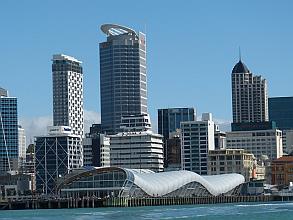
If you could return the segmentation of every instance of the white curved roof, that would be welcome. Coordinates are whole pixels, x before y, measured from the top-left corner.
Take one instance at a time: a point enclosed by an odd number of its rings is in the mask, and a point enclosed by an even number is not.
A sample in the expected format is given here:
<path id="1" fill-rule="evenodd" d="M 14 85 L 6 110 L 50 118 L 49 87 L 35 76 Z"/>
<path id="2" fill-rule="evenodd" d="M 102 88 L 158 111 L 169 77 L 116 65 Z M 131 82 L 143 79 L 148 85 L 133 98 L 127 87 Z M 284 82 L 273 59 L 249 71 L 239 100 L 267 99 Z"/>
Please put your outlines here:
<path id="1" fill-rule="evenodd" d="M 230 191 L 239 185 L 245 182 L 244 176 L 239 174 L 227 174 L 208 176 L 201 176 L 193 172 L 184 170 L 178 171 L 163 172 L 159 173 L 150 172 L 135 170 L 122 168 L 130 172 L 134 175 L 134 183 L 149 195 L 155 195 L 162 196 L 172 192 L 191 182 L 197 182 L 204 186 L 212 195 L 216 196 Z"/>
<path id="2" fill-rule="evenodd" d="M 128 27 L 116 24 L 103 24 L 101 27 L 101 29 L 103 32 L 104 33 L 109 36 L 109 35 L 114 36 L 123 34 L 127 33 L 131 33 L 135 35 L 137 35 L 135 31 L 132 29 Z"/>

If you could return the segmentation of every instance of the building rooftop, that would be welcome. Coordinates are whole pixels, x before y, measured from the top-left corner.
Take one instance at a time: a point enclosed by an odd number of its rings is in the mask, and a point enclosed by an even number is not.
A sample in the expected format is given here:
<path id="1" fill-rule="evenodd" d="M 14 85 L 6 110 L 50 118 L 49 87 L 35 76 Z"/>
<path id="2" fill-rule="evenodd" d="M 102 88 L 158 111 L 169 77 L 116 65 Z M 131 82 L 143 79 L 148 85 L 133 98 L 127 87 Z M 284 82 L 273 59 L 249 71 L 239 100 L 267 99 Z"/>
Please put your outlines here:
<path id="1" fill-rule="evenodd" d="M 281 157 L 277 159 L 274 160 L 273 163 L 280 163 L 293 162 L 293 156 L 285 156 Z"/>
<path id="2" fill-rule="evenodd" d="M 250 73 L 250 72 L 247 66 L 240 60 L 239 61 L 234 67 L 232 71 L 232 73 Z"/>
<path id="3" fill-rule="evenodd" d="M 53 55 L 53 57 L 52 61 L 59 60 L 67 60 L 79 63 L 81 64 L 82 62 L 71 56 L 66 55 L 62 54 L 57 54 Z"/>
<path id="4" fill-rule="evenodd" d="M 103 33 L 104 33 L 108 36 L 115 36 L 125 34 L 127 33 L 136 35 L 137 37 L 137 33 L 132 29 L 128 27 L 119 25 L 117 24 L 103 24 L 102 26 L 101 24 L 101 29 Z"/>
<path id="5" fill-rule="evenodd" d="M 90 168 L 81 168 L 81 170 L 84 169 L 84 173 L 80 171 L 74 175 L 75 171 L 68 176 L 65 176 L 63 180 L 61 180 L 58 188 L 62 188 L 64 185 L 68 185 L 73 182 L 81 179 L 81 181 L 83 177 L 93 176 L 97 174 L 102 173 L 113 171 L 119 171 L 123 172 L 127 175 L 126 179 L 129 180 L 144 192 L 146 195 L 151 196 L 155 195 L 158 196 L 165 196 L 173 192 L 177 192 L 180 193 L 187 190 L 191 193 L 195 190 L 200 191 L 200 189 L 204 189 L 211 194 L 215 196 L 230 192 L 238 186 L 244 183 L 245 180 L 243 175 L 234 173 L 230 174 L 215 175 L 209 176 L 201 176 L 196 173 L 186 170 L 163 172 L 156 173 L 150 170 L 144 169 L 131 169 L 116 167 L 95 167 Z M 193 183 L 195 184 L 189 186 L 186 190 L 184 187 Z M 125 188 L 128 186 L 124 186 L 121 188 Z"/>

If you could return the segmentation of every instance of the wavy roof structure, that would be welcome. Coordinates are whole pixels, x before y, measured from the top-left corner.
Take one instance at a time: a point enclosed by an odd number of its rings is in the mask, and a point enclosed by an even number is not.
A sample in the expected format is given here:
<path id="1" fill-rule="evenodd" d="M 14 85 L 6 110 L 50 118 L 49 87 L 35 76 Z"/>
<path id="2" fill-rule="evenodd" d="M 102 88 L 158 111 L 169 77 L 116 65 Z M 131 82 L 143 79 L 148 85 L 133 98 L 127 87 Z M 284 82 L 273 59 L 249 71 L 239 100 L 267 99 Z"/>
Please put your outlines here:
<path id="1" fill-rule="evenodd" d="M 136 170 L 127 169 L 123 169 L 132 173 L 134 177 L 134 183 L 149 195 L 154 195 L 163 196 L 176 190 L 190 183 L 195 182 L 199 183 L 207 189 L 211 194 L 215 196 L 226 193 L 245 182 L 243 175 L 237 174 L 227 174 L 208 176 L 201 176 L 193 172 L 184 170 L 157 173 L 151 172 L 147 173 Z"/>
<path id="2" fill-rule="evenodd" d="M 120 179 L 104 180 L 107 181 L 122 181 L 125 183 L 121 186 L 119 195 L 123 197 L 127 196 L 174 196 L 195 195 L 202 193 L 205 195 L 210 195 L 217 196 L 223 194 L 228 194 L 233 191 L 245 181 L 244 176 L 239 174 L 228 174 L 208 176 L 201 176 L 193 172 L 184 170 L 178 171 L 162 172 L 156 173 L 150 170 L 142 169 L 139 170 L 115 167 L 85 167 L 68 174 L 60 183 L 58 188 L 64 191 L 68 190 L 71 191 L 81 191 L 90 190 L 91 192 L 97 190 L 103 190 L 103 188 L 96 189 L 94 185 L 101 184 L 93 182 L 96 180 L 95 176 L 100 174 L 117 172 L 124 173 L 124 179 Z M 88 183 L 83 188 L 82 184 L 88 181 Z M 108 185 L 106 190 L 111 190 Z M 139 195 L 136 195 L 135 192 L 140 192 Z M 79 182 L 80 180 L 81 184 L 73 184 Z M 114 175 L 107 175 L 114 177 Z M 115 189 L 118 190 L 117 185 Z M 99 181 L 104 181 L 100 179 Z"/>

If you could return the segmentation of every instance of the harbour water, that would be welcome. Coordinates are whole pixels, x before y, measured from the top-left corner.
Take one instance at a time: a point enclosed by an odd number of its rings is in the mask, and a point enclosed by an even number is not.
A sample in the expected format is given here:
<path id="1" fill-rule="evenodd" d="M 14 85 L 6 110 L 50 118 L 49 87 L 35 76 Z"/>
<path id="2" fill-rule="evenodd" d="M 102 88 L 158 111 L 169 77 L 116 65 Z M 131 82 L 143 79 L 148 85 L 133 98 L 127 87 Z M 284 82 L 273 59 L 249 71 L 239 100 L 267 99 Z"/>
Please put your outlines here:
<path id="1" fill-rule="evenodd" d="M 293 220 L 293 203 L 282 202 L 284 203 L 271 202 L 269 203 L 240 203 L 208 205 L 196 205 L 174 206 L 160 206 L 144 207 L 122 208 L 100 208 L 88 209 L 90 208 L 82 209 L 65 209 L 47 210 L 49 209 L 27 210 L 0 211 L 0 219 L 3 220 L 77 220 L 116 219 L 124 219 L 128 220 L 135 219 L 193 219 L 216 220 L 256 220 L 260 219 L 269 220 Z"/>

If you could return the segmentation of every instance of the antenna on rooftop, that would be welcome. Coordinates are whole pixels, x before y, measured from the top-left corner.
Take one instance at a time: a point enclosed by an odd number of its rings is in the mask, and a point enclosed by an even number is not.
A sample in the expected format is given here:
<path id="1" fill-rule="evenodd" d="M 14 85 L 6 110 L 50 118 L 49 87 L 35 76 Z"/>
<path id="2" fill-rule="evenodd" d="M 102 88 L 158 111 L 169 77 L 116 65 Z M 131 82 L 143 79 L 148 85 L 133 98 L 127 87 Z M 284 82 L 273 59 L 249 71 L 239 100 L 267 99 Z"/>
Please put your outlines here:
<path id="1" fill-rule="evenodd" d="M 239 61 L 241 61 L 241 49 L 239 45 Z"/>

